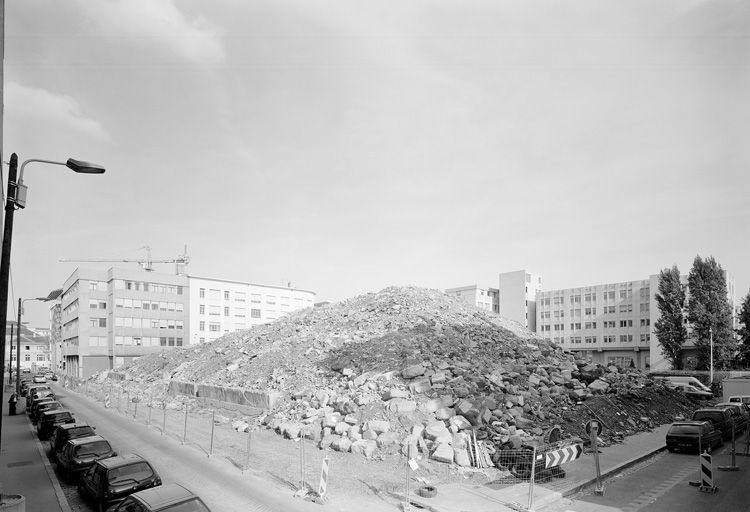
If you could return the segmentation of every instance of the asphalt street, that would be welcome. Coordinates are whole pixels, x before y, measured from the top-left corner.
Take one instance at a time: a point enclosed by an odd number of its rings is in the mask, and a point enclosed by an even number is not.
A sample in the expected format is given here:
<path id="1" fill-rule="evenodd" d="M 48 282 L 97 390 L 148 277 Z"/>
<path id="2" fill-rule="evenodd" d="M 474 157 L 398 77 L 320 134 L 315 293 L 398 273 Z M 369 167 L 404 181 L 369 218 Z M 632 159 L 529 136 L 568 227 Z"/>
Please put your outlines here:
<path id="1" fill-rule="evenodd" d="M 212 510 L 235 512 L 306 511 L 320 511 L 320 506 L 295 498 L 291 489 L 275 486 L 268 481 L 248 473 L 243 475 L 229 463 L 217 458 L 208 458 L 205 453 L 188 446 L 181 446 L 179 441 L 169 436 L 162 436 L 159 431 L 135 422 L 84 397 L 55 385 L 55 391 L 60 401 L 75 414 L 77 420 L 85 421 L 96 427 L 97 434 L 106 438 L 119 454 L 137 453 L 150 461 L 165 482 L 178 482 L 199 494 Z M 71 508 L 75 511 L 89 509 L 78 499 L 73 486 L 64 486 L 64 491 L 71 501 Z"/>

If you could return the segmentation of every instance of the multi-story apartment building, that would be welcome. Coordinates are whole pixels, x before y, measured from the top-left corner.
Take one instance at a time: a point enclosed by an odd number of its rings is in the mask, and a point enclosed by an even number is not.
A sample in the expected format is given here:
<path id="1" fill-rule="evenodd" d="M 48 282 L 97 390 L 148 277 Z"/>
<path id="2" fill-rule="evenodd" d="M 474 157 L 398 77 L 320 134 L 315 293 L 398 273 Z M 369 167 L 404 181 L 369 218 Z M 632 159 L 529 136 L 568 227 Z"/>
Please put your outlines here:
<path id="1" fill-rule="evenodd" d="M 35 371 L 40 368 L 51 368 L 50 345 L 50 340 L 45 329 L 31 329 L 21 325 L 20 350 L 20 368 Z M 13 321 L 8 321 L 6 327 L 6 339 L 9 342 L 5 344 L 5 362 L 13 369 L 17 368 L 16 354 L 18 342 L 17 338 L 18 334 L 17 326 L 17 322 Z M 10 337 L 11 329 L 13 333 L 12 338 Z"/>
<path id="2" fill-rule="evenodd" d="M 482 287 L 474 285 L 446 289 L 445 293 L 459 298 L 463 301 L 484 310 L 499 314 L 504 317 L 518 322 L 532 331 L 536 329 L 536 293 L 542 289 L 542 276 L 523 270 L 499 273 L 498 288 Z"/>
<path id="3" fill-rule="evenodd" d="M 536 310 L 537 306 L 536 299 L 537 293 L 542 291 L 542 279 L 541 275 L 522 270 L 499 274 L 499 315 L 517 321 L 532 331 L 536 331 Z"/>
<path id="4" fill-rule="evenodd" d="M 313 305 L 314 293 L 303 290 L 182 275 L 164 274 L 137 269 L 112 268 L 105 270 L 77 268 L 65 282 L 57 319 L 52 313 L 52 334 L 59 327 L 59 355 L 55 354 L 58 369 L 66 374 L 87 377 L 101 370 L 114 368 L 130 362 L 136 357 L 170 348 L 211 341 L 226 333 L 273 321 L 286 313 Z"/>
<path id="5" fill-rule="evenodd" d="M 104 270 L 77 268 L 64 284 L 61 299 L 62 350 L 61 357 L 62 369 L 66 374 L 87 377 L 98 371 L 119 366 L 130 361 L 134 358 L 167 347 L 189 344 L 189 324 L 188 319 L 189 303 L 187 276 L 150 273 L 142 270 L 115 268 Z"/>
<path id="6" fill-rule="evenodd" d="M 614 363 L 624 366 L 633 365 L 643 370 L 651 365 L 650 352 L 652 332 L 651 317 L 651 289 L 649 280 L 626 282 L 539 292 L 537 296 L 536 331 L 566 349 L 577 353 L 581 356 L 603 364 Z"/>
<path id="7" fill-rule="evenodd" d="M 271 322 L 290 312 L 314 306 L 315 292 L 289 287 L 262 285 L 237 281 L 214 279 L 189 275 L 190 305 L 190 330 L 193 344 L 212 341 L 227 333 Z"/>
<path id="8" fill-rule="evenodd" d="M 499 290 L 495 288 L 482 288 L 477 285 L 463 286 L 465 287 L 449 288 L 444 291 L 447 295 L 454 296 L 467 303 L 489 312 L 499 313 L 499 304 L 498 302 Z"/>

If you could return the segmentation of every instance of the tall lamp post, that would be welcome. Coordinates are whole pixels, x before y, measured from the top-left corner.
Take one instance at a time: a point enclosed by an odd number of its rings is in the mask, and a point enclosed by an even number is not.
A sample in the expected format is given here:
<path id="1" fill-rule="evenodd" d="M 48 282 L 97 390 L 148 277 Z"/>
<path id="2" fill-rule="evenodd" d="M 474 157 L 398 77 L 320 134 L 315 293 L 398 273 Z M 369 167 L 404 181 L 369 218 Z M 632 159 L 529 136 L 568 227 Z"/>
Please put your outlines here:
<path id="1" fill-rule="evenodd" d="M 18 156 L 14 152 L 10 158 L 9 165 L 7 195 L 5 206 L 5 214 L 0 266 L 0 369 L 5 367 L 5 355 L 8 297 L 9 274 L 14 213 L 16 208 L 20 209 L 26 207 L 26 198 L 27 188 L 23 183 L 23 176 L 25 165 L 34 162 L 39 162 L 65 166 L 77 173 L 92 174 L 101 174 L 105 172 L 105 167 L 73 159 L 69 159 L 65 162 L 37 159 L 30 159 L 23 162 L 17 179 Z M 0 445 L 2 438 L 2 424 L 3 404 L 4 400 L 0 400 Z"/>
<path id="2" fill-rule="evenodd" d="M 22 299 L 18 298 L 18 316 L 17 327 L 16 362 L 16 393 L 20 395 L 20 346 L 21 320 L 23 313 L 23 303 L 30 301 L 39 301 L 46 302 L 57 299 L 62 294 L 63 290 L 61 289 L 56 289 L 49 293 L 47 297 L 42 297 Z"/>

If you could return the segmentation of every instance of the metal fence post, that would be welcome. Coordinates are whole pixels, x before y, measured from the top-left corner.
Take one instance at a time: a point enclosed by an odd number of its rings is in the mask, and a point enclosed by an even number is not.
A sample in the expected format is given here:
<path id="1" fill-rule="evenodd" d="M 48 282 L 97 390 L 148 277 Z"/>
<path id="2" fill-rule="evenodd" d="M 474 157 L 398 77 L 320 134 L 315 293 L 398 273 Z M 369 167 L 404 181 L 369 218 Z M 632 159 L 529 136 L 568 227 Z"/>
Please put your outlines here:
<path id="1" fill-rule="evenodd" d="M 186 441 L 186 436 L 188 417 L 188 402 L 185 402 L 185 407 L 184 426 L 182 444 L 184 445 Z"/>
<path id="2" fill-rule="evenodd" d="M 410 495 L 410 466 L 409 462 L 411 458 L 411 453 L 412 447 L 411 443 L 408 443 L 407 448 L 406 462 L 405 469 L 405 502 L 403 506 L 404 512 L 408 512 L 411 510 Z"/>
<path id="3" fill-rule="evenodd" d="M 138 397 L 136 397 L 136 399 L 134 403 L 134 417 L 133 415 L 134 420 L 137 420 L 137 413 L 138 401 Z"/>
<path id="4" fill-rule="evenodd" d="M 531 471 L 529 485 L 528 506 L 526 510 L 533 511 L 533 496 L 535 479 L 536 463 L 536 457 L 537 449 L 535 445 L 533 448 L 532 456 Z"/>
<path id="5" fill-rule="evenodd" d="M 148 416 L 147 425 L 150 426 L 151 422 L 151 418 L 153 406 L 153 389 L 151 392 L 150 399 L 148 407 Z"/>
<path id="6" fill-rule="evenodd" d="M 250 453 L 251 447 L 252 431 L 248 430 L 247 433 L 248 433 L 247 442 L 247 449 L 245 466 L 245 470 L 248 470 L 250 466 Z"/>
<path id="7" fill-rule="evenodd" d="M 125 410 L 126 414 L 126 416 L 129 411 L 130 395 L 129 389 L 127 392 L 126 390 L 126 406 Z"/>
<path id="8" fill-rule="evenodd" d="M 166 402 L 164 399 L 163 404 L 163 420 L 161 434 L 164 435 L 166 423 Z"/>
<path id="9" fill-rule="evenodd" d="M 213 450 L 214 435 L 215 417 L 215 409 L 212 409 L 211 424 L 210 445 L 208 456 L 209 458 L 212 456 Z"/>

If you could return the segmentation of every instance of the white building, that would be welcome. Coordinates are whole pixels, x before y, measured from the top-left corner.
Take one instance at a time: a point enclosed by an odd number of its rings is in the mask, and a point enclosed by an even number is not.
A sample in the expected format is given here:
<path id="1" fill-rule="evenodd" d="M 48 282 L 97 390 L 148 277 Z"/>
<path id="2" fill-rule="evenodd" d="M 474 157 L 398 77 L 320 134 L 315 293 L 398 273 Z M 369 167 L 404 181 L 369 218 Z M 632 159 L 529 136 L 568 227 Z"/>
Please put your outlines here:
<path id="1" fill-rule="evenodd" d="M 227 333 L 271 322 L 290 312 L 314 306 L 315 292 L 289 287 L 263 285 L 238 281 L 224 280 L 193 276 L 188 276 L 188 284 L 190 296 L 189 329 L 192 337 L 191 344 L 208 342 L 216 339 Z"/>

